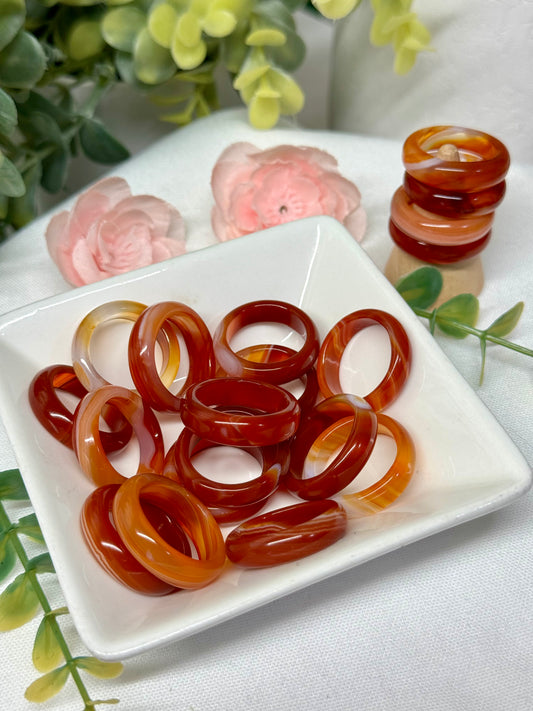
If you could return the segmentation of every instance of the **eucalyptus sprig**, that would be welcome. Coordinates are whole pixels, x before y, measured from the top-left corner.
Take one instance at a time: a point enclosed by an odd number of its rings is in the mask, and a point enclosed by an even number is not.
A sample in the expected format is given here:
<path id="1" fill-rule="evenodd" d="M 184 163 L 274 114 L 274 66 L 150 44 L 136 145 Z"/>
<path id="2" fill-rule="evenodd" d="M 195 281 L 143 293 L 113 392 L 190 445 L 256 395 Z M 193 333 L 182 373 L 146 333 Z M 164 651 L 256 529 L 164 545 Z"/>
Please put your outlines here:
<path id="1" fill-rule="evenodd" d="M 54 194 L 66 189 L 71 158 L 79 154 L 102 164 L 114 164 L 128 157 L 128 151 L 97 118 L 96 112 L 102 97 L 118 83 L 126 84 L 165 109 L 160 119 L 182 126 L 219 108 L 216 71 L 226 72 L 248 111 L 251 124 L 265 130 L 275 125 L 281 115 L 298 115 L 304 104 L 304 93 L 292 75 L 304 60 L 306 48 L 297 30 L 294 14 L 298 9 L 311 8 L 326 18 L 338 20 L 353 12 L 362 0 L 0 0 L 0 241 L 32 220 L 40 212 L 39 197 L 41 189 Z M 375 45 L 391 44 L 395 52 L 395 69 L 399 74 L 408 71 L 419 52 L 428 49 L 429 34 L 411 10 L 412 0 L 371 0 L 375 16 L 371 39 Z"/>
<path id="2" fill-rule="evenodd" d="M 38 576 L 55 573 L 49 552 L 29 558 L 20 536 L 25 536 L 44 546 L 44 540 L 35 513 L 29 514 L 12 523 L 2 502 L 6 500 L 27 500 L 28 497 L 18 469 L 0 472 L 0 581 L 5 580 L 13 570 L 18 559 L 24 571 L 17 575 L 0 594 L 0 631 L 7 631 L 20 627 L 33 619 L 40 609 L 44 612 L 35 637 L 32 655 L 33 664 L 42 675 L 29 685 L 25 693 L 26 699 L 32 702 L 43 702 L 59 693 L 70 677 L 74 681 L 84 706 L 82 711 L 94 711 L 97 705 L 118 704 L 118 699 L 92 700 L 87 690 L 81 672 L 86 672 L 98 678 L 114 678 L 122 672 L 122 664 L 103 662 L 91 656 L 73 656 L 58 622 L 58 618 L 69 613 L 66 607 L 52 609 Z"/>
<path id="3" fill-rule="evenodd" d="M 462 339 L 469 335 L 477 337 L 480 343 L 481 355 L 480 386 L 483 382 L 485 369 L 487 342 L 493 343 L 533 358 L 533 350 L 512 342 L 504 338 L 517 326 L 524 307 L 524 302 L 518 302 L 484 329 L 476 328 L 480 305 L 477 297 L 470 293 L 459 294 L 430 311 L 429 307 L 434 304 L 442 291 L 443 281 L 440 271 L 434 267 L 426 266 L 418 269 L 399 280 L 395 286 L 400 294 L 418 316 L 428 320 L 430 332 L 434 334 L 437 327 L 444 333 L 454 338 Z"/>

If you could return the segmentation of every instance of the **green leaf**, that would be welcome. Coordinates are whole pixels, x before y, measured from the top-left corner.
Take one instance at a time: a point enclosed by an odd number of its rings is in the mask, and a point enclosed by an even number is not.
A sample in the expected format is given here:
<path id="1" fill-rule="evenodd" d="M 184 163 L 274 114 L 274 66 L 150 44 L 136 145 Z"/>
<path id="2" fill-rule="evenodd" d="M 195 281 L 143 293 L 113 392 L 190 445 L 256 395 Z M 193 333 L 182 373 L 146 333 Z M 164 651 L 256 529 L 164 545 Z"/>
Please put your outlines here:
<path id="1" fill-rule="evenodd" d="M 17 628 L 23 625 L 34 617 L 39 607 L 39 601 L 29 576 L 24 572 L 17 576 L 11 584 L 4 590 L 0 596 L 0 631 L 5 631 Z"/>
<path id="2" fill-rule="evenodd" d="M 136 37 L 146 24 L 146 17 L 142 11 L 135 7 L 129 6 L 121 7 L 108 11 L 104 17 L 101 28 L 103 37 L 107 44 L 115 49 L 127 52 L 132 52 L 134 47 Z"/>
<path id="3" fill-rule="evenodd" d="M 147 29 L 143 29 L 138 35 L 135 43 L 134 52 L 134 63 L 135 75 L 139 81 L 149 85 L 154 85 L 162 83 L 172 77 L 176 72 L 176 65 L 168 49 L 162 47 L 153 40 Z"/>
<path id="4" fill-rule="evenodd" d="M 20 518 L 16 527 L 18 533 L 21 533 L 38 542 L 44 543 L 44 539 L 35 512 Z"/>
<path id="5" fill-rule="evenodd" d="M 0 151 L 0 194 L 10 197 L 19 197 L 25 193 L 25 187 L 23 178 L 13 163 Z"/>
<path id="6" fill-rule="evenodd" d="M 9 470 L 6 470 L 0 473 L 0 500 L 26 500 L 29 498 L 22 478 L 19 469 L 13 469 Z"/>
<path id="7" fill-rule="evenodd" d="M 400 294 L 411 307 L 422 308 L 427 308 L 435 302 L 442 290 L 443 280 L 441 272 L 435 267 L 428 266 L 422 267 L 405 276 L 396 283 L 395 287 Z"/>
<path id="8" fill-rule="evenodd" d="M 41 703 L 55 696 L 64 686 L 68 678 L 70 673 L 66 665 L 46 674 L 35 681 L 26 689 L 25 697 L 28 701 L 36 703 Z"/>
<path id="9" fill-rule="evenodd" d="M 43 50 L 37 39 L 31 34 L 21 30 L 12 41 L 0 53 L 0 84 L 5 87 L 22 89 L 33 87 L 43 75 L 46 67 L 46 58 Z"/>
<path id="10" fill-rule="evenodd" d="M 488 334 L 499 337 L 504 337 L 516 327 L 521 316 L 524 306 L 524 302 L 519 302 L 494 321 L 485 331 Z"/>
<path id="11" fill-rule="evenodd" d="M 44 158 L 42 162 L 42 171 L 41 184 L 49 193 L 58 193 L 64 186 L 67 178 L 70 155 L 68 148 L 64 147 L 59 147 L 54 152 Z"/>
<path id="12" fill-rule="evenodd" d="M 54 573 L 55 571 L 49 552 L 46 552 L 29 560 L 27 566 L 27 570 L 34 570 L 37 574 L 50 573 Z"/>
<path id="13" fill-rule="evenodd" d="M 0 50 L 4 49 L 14 38 L 22 27 L 23 27 L 26 13 L 26 9 L 24 0 L 3 0 L 0 4 Z"/>
<path id="14" fill-rule="evenodd" d="M 60 129 L 66 128 L 72 122 L 73 118 L 70 109 L 63 106 L 63 101 L 66 96 L 71 103 L 72 97 L 69 91 L 64 87 L 57 87 L 62 94 L 62 98 L 60 102 L 54 103 L 41 94 L 36 91 L 30 91 L 23 102 L 19 102 L 18 107 L 19 113 L 29 118 L 37 113 L 46 115 L 52 118 Z"/>
<path id="15" fill-rule="evenodd" d="M 17 230 L 27 224 L 37 216 L 38 212 L 38 190 L 42 176 L 42 167 L 40 162 L 37 162 L 26 171 L 23 175 L 26 188 L 24 195 L 10 200 L 9 207 L 9 219 L 12 224 Z"/>
<path id="16" fill-rule="evenodd" d="M 112 164 L 120 162 L 129 157 L 130 153 L 122 144 L 109 133 L 102 123 L 97 120 L 88 118 L 84 120 L 79 132 L 79 137 L 82 148 L 87 157 L 97 162 L 104 164 Z"/>
<path id="17" fill-rule="evenodd" d="M 82 19 L 72 25 L 69 32 L 67 40 L 67 51 L 69 56 L 76 61 L 84 61 L 99 54 L 103 49 L 105 44 L 102 34 L 99 20 L 90 20 Z"/>
<path id="18" fill-rule="evenodd" d="M 266 53 L 274 64 L 280 67 L 286 71 L 291 72 L 298 68 L 302 63 L 305 57 L 306 51 L 306 47 L 304 42 L 296 32 L 286 31 L 287 42 L 280 46 L 270 47 L 266 48 Z"/>
<path id="19" fill-rule="evenodd" d="M 32 653 L 33 664 L 38 671 L 42 673 L 48 672 L 54 669 L 65 659 L 55 633 L 55 618 L 46 615 L 42 620 L 37 631 Z"/>
<path id="20" fill-rule="evenodd" d="M 7 94 L 4 90 L 0 89 L 0 134 L 6 135 L 10 135 L 16 126 L 17 124 L 17 109 L 14 101 L 9 94 Z"/>
<path id="21" fill-rule="evenodd" d="M 4 533 L 0 535 L 0 581 L 4 580 L 13 569 L 17 560 L 17 556 L 9 535 Z"/>
<path id="22" fill-rule="evenodd" d="M 76 660 L 76 664 L 79 668 L 83 669 L 92 675 L 99 678 L 105 679 L 118 677 L 123 672 L 123 666 L 121 663 L 105 662 L 99 660 L 93 657 L 78 657 Z"/>
<path id="23" fill-rule="evenodd" d="M 465 338 L 467 334 L 452 323 L 453 321 L 474 327 L 477 320 L 479 311 L 479 300 L 472 294 L 459 294 L 441 305 L 435 312 L 435 320 L 441 331 L 455 338 Z"/>

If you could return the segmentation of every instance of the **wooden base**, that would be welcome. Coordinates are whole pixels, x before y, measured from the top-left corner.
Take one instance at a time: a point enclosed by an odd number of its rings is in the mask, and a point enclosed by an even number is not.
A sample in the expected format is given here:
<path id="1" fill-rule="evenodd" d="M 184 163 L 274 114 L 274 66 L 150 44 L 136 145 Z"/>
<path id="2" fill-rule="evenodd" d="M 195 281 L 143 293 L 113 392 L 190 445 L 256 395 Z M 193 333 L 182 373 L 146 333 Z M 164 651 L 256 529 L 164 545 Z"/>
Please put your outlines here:
<path id="1" fill-rule="evenodd" d="M 479 255 L 470 259 L 447 265 L 436 265 L 443 276 L 443 287 L 438 299 L 433 306 L 438 306 L 453 297 L 461 293 L 471 293 L 477 296 L 481 293 L 484 283 L 484 276 L 481 258 Z M 429 264 L 410 255 L 394 245 L 384 272 L 388 280 L 394 285 L 403 277 L 421 267 Z"/>

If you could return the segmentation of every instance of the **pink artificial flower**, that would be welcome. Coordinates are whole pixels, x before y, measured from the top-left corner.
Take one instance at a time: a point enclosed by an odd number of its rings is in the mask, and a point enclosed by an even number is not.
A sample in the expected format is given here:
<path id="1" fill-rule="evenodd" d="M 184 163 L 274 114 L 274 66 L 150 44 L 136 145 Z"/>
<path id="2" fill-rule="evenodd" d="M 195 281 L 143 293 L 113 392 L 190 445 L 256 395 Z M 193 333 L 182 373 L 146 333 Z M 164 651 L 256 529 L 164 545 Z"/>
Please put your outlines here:
<path id="1" fill-rule="evenodd" d="M 176 208 L 161 199 L 148 195 L 132 196 L 128 183 L 120 177 L 110 177 L 97 182 L 80 196 L 71 210 L 59 213 L 52 218 L 46 230 L 46 239 L 49 252 L 65 279 L 76 287 L 183 254 L 185 250 L 185 227 L 182 217 Z"/>
<path id="2" fill-rule="evenodd" d="M 224 241 L 287 222 L 311 216 L 328 215 L 339 220 L 358 241 L 362 240 L 366 227 L 366 213 L 360 204 L 361 196 L 356 186 L 340 174 L 336 159 L 326 152 L 312 147 L 299 147 L 284 145 L 262 151 L 250 143 L 240 142 L 230 146 L 220 156 L 212 172 L 211 183 L 215 204 L 211 217 L 212 227 L 218 239 Z"/>

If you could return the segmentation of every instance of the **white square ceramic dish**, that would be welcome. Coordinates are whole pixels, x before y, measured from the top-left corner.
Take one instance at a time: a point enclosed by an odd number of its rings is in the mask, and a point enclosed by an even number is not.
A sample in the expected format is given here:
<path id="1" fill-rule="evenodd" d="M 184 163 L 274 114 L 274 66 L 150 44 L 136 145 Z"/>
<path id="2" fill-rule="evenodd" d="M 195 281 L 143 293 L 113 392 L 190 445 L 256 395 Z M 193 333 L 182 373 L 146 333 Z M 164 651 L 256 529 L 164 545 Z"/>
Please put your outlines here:
<path id="1" fill-rule="evenodd" d="M 402 546 L 501 507 L 526 492 L 532 481 L 527 463 L 502 428 L 453 367 L 421 323 L 352 237 L 333 219 L 322 217 L 295 222 L 199 251 L 25 307 L 0 318 L 0 409 L 30 496 L 41 525 L 75 624 L 87 647 L 100 659 L 121 659 L 179 639 Z M 315 321 L 322 337 L 343 316 L 359 308 L 374 307 L 389 311 L 402 322 L 414 347 L 413 369 L 401 395 L 388 411 L 411 431 L 417 450 L 417 467 L 411 484 L 397 503 L 383 513 L 364 517 L 351 514 L 348 535 L 332 547 L 300 561 L 270 569 L 245 571 L 230 566 L 216 582 L 201 590 L 156 599 L 129 592 L 110 577 L 94 561 L 80 536 L 79 515 L 83 502 L 94 487 L 79 470 L 73 454 L 50 437 L 33 416 L 27 400 L 27 388 L 36 372 L 49 364 L 70 362 L 70 345 L 77 323 L 95 306 L 117 299 L 133 299 L 148 304 L 164 300 L 184 301 L 201 314 L 212 331 L 228 310 L 251 299 L 282 299 L 302 307 Z M 364 348 L 383 354 L 384 343 L 377 327 Z M 378 371 L 381 360 L 372 358 Z"/>

